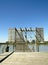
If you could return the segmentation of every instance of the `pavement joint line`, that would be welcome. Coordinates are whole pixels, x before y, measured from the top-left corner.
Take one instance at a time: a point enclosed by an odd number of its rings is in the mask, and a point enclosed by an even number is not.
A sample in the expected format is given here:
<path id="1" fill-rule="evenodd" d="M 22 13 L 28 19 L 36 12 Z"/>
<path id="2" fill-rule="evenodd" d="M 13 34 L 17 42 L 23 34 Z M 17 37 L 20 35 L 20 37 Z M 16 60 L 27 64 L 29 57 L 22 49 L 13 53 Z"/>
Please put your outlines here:
<path id="1" fill-rule="evenodd" d="M 1 58 L 0 63 L 4 61 L 6 59 L 12 54 L 14 53 L 14 51 L 12 52 L 6 56 L 2 59 Z"/>

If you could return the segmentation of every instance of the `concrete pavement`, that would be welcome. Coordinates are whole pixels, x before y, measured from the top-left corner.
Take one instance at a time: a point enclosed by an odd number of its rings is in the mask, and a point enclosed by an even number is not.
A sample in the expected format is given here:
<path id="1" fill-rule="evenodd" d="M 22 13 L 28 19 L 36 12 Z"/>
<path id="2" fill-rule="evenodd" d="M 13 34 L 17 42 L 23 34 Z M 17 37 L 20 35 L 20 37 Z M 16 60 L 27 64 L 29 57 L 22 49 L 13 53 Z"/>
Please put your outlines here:
<path id="1" fill-rule="evenodd" d="M 6 59 L 1 63 L 0 64 L 1 65 L 48 65 L 48 52 L 14 52 L 13 54 Z"/>

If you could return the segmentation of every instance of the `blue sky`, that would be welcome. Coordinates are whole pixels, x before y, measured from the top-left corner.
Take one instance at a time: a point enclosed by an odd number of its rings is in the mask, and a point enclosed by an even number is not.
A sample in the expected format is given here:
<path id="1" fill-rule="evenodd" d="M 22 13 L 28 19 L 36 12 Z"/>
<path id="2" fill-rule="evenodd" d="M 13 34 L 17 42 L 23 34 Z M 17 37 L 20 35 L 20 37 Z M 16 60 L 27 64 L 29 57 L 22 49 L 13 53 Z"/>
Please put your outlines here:
<path id="1" fill-rule="evenodd" d="M 44 36 L 45 40 L 48 40 L 48 0 L 0 0 L 0 42 L 3 42 L 8 40 L 8 29 L 9 27 L 13 28 L 14 27 L 18 28 L 23 27 L 21 28 L 27 27 L 27 28 L 31 27 L 35 28 L 36 27 L 43 27 L 44 29 Z"/>

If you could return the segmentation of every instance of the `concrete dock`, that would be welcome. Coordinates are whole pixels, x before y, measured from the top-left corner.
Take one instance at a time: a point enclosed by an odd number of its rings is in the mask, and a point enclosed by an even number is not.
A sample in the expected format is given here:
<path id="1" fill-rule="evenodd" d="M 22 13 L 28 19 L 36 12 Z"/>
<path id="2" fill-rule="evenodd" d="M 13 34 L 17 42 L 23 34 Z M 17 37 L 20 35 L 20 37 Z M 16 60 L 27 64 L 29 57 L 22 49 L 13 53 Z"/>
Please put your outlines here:
<path id="1" fill-rule="evenodd" d="M 1 63 L 0 64 L 1 65 L 48 65 L 48 52 L 15 52 L 7 58 Z"/>

